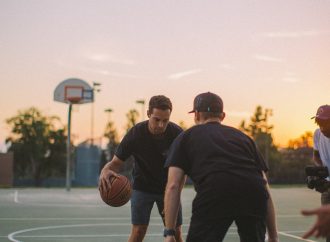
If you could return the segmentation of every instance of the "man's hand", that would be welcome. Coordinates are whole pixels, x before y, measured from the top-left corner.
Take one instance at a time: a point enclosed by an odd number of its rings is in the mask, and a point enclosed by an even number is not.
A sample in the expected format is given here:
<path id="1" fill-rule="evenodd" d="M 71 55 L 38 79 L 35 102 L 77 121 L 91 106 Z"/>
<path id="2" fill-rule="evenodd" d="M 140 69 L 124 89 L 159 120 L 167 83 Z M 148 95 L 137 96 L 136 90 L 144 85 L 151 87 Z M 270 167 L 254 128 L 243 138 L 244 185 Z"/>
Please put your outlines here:
<path id="1" fill-rule="evenodd" d="M 330 235 L 330 205 L 325 205 L 316 209 L 310 210 L 302 210 L 302 214 L 306 216 L 315 215 L 317 216 L 317 219 L 313 226 L 303 235 L 303 238 L 307 238 L 311 236 L 320 237 L 329 237 Z"/>
<path id="2" fill-rule="evenodd" d="M 118 177 L 118 174 L 113 171 L 109 169 L 102 169 L 99 179 L 99 189 L 101 192 L 105 190 L 111 189 L 111 177 Z"/>

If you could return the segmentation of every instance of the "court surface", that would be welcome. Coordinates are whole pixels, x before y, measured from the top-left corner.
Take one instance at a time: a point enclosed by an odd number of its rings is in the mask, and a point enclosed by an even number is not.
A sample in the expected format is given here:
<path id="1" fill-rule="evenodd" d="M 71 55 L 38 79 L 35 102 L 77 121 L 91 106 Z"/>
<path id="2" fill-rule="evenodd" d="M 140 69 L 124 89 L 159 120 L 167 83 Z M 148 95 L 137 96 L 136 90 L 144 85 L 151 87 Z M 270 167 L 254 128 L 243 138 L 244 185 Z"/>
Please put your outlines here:
<path id="1" fill-rule="evenodd" d="M 71 242 L 75 241 L 84 242 L 126 242 L 130 231 L 130 208 L 129 203 L 119 208 L 113 208 L 104 204 L 99 197 L 98 190 L 94 188 L 82 189 L 75 188 L 68 192 L 64 188 L 48 189 L 0 189 L 0 241 L 11 241 L 38 242 L 42 241 L 53 242 Z M 303 240 L 299 238 L 314 221 L 315 217 L 306 218 L 300 215 L 300 209 L 305 208 L 313 208 L 319 206 L 321 196 L 316 192 L 303 187 L 286 186 L 272 188 L 272 193 L 276 208 L 280 242 L 309 241 L 326 241 L 321 239 L 312 238 L 308 240 Z M 155 206 L 152 212 L 150 223 L 145 242 L 163 241 L 162 233 L 163 225 Z M 188 229 L 191 211 L 191 203 L 195 194 L 193 188 L 189 187 L 183 190 L 182 200 L 184 220 L 183 233 L 185 237 Z M 239 242 L 235 226 L 231 226 L 228 232 L 224 242 Z"/>

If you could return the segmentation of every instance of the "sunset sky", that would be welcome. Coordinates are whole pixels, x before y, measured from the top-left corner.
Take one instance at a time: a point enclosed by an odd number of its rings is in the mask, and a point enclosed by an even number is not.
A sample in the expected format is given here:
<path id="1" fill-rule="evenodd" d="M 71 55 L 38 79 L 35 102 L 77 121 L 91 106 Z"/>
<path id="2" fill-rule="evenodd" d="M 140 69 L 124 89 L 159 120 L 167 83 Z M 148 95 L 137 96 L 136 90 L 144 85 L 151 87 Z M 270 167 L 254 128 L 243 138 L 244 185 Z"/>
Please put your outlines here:
<path id="1" fill-rule="evenodd" d="M 193 124 L 193 116 L 187 113 L 192 107 L 193 98 L 199 93 L 209 91 L 219 94 L 223 99 L 227 116 L 223 123 L 237 127 L 242 120 L 248 120 L 258 105 L 274 110 L 270 122 L 274 127 L 274 140 L 277 145 L 286 146 L 289 139 L 297 138 L 306 131 L 312 131 L 317 127 L 310 118 L 321 104 L 330 104 L 330 0 L 279 0 L 275 1 L 253 0 L 122 0 L 118 1 L 108 0 L 91 1 L 87 0 L 0 0 L 0 74 L 1 80 L 0 111 L 0 151 L 5 151 L 4 142 L 10 131 L 4 120 L 17 114 L 18 110 L 23 110 L 35 105 L 46 115 L 59 115 L 64 125 L 67 121 L 68 105 L 53 101 L 53 91 L 61 81 L 74 77 L 90 82 L 101 82 L 101 92 L 97 93 L 94 105 L 95 115 L 95 137 L 101 137 L 108 119 L 113 120 L 120 134 L 124 134 L 128 109 L 134 108 L 141 112 L 141 105 L 135 103 L 139 99 L 149 100 L 152 95 L 163 94 L 171 98 L 174 106 L 172 121 L 176 122 L 183 121 L 189 126 Z M 72 128 L 75 144 L 90 137 L 91 129 L 91 104 L 86 104 L 74 107 Z M 109 108 L 115 110 L 109 116 L 104 110 Z"/>

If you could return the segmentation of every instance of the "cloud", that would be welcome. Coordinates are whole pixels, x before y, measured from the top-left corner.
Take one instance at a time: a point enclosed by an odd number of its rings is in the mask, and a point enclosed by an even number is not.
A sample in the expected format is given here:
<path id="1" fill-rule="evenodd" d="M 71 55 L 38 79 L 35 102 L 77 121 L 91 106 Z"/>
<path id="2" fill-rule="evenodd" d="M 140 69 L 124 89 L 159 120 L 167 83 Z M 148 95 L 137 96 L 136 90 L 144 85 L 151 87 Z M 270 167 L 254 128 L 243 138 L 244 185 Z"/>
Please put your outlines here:
<path id="1" fill-rule="evenodd" d="M 261 55 L 259 55 L 258 54 L 254 56 L 254 58 L 261 61 L 272 62 L 276 62 L 280 63 L 285 61 L 284 60 L 279 58 L 267 56 Z"/>
<path id="2" fill-rule="evenodd" d="M 219 66 L 223 69 L 230 70 L 234 70 L 235 69 L 234 66 L 233 66 L 229 64 L 223 64 Z"/>
<path id="3" fill-rule="evenodd" d="M 311 31 L 300 31 L 282 32 L 270 32 L 261 34 L 265 37 L 270 38 L 293 38 L 310 37 L 324 35 L 326 35 L 330 33 L 330 31 L 317 31 L 313 30 Z"/>
<path id="4" fill-rule="evenodd" d="M 118 58 L 118 57 L 108 55 L 104 54 L 96 54 L 98 53 L 94 54 L 86 55 L 87 59 L 97 62 L 109 62 L 117 64 L 130 65 L 134 65 L 135 63 L 135 61 L 134 60 Z"/>
<path id="5" fill-rule="evenodd" d="M 281 80 L 288 83 L 296 83 L 300 82 L 300 79 L 296 77 L 285 77 Z"/>
<path id="6" fill-rule="evenodd" d="M 70 63 L 66 63 L 61 60 L 56 60 L 55 63 L 60 66 L 63 67 L 70 69 L 76 69 L 80 71 L 96 73 L 97 74 L 108 76 L 118 77 L 133 78 L 135 79 L 142 78 L 135 75 L 125 73 L 117 72 L 111 72 L 107 70 L 103 69 L 87 67 L 81 66 L 73 65 Z"/>
<path id="7" fill-rule="evenodd" d="M 108 76 L 119 77 L 132 78 L 137 79 L 135 78 L 140 78 L 140 77 L 130 74 L 118 72 L 111 72 L 107 70 L 98 69 L 94 68 L 95 69 L 91 68 L 80 68 L 80 70 L 85 71 L 92 72 L 103 75 Z"/>
<path id="8" fill-rule="evenodd" d="M 183 77 L 191 75 L 198 73 L 199 73 L 203 70 L 201 69 L 193 69 L 191 70 L 183 71 L 181 72 L 172 74 L 167 77 L 170 79 L 177 80 Z"/>
<path id="9" fill-rule="evenodd" d="M 106 70 L 92 70 L 95 72 L 99 74 L 105 75 L 108 76 L 121 77 L 132 78 L 136 79 L 134 78 L 140 78 L 137 76 L 125 73 L 115 72 L 110 72 Z"/>
<path id="10" fill-rule="evenodd" d="M 283 80 L 281 81 L 288 83 L 296 83 L 300 82 L 300 80 L 295 73 L 291 72 L 289 72 L 285 74 L 287 75 L 281 79 Z"/>

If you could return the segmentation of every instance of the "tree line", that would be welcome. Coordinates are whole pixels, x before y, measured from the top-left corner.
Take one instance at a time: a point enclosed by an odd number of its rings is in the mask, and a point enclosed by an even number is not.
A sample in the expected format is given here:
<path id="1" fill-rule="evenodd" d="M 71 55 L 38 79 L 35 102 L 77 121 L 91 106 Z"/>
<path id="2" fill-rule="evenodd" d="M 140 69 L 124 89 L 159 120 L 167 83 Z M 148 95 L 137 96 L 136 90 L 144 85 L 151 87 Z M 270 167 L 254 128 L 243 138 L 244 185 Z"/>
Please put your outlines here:
<path id="1" fill-rule="evenodd" d="M 6 122 L 10 129 L 10 135 L 6 138 L 7 150 L 14 153 L 14 175 L 16 179 L 28 178 L 33 179 L 36 186 L 40 185 L 43 179 L 54 177 L 65 177 L 66 161 L 66 147 L 67 137 L 66 135 L 67 127 L 61 123 L 59 117 L 55 116 L 46 116 L 34 106 L 25 110 L 20 111 L 14 116 L 7 119 Z M 274 144 L 272 133 L 274 126 L 270 124 L 270 118 L 273 114 L 272 109 L 265 109 L 261 106 L 257 106 L 249 121 L 242 120 L 238 128 L 243 132 L 250 136 L 256 143 L 264 158 L 269 167 L 268 177 L 271 183 L 304 183 L 305 179 L 304 168 L 312 163 L 311 159 L 312 155 L 312 132 L 307 132 L 300 137 L 289 141 L 287 148 L 279 148 Z M 103 156 L 103 164 L 107 161 L 111 159 L 119 142 L 118 132 L 113 121 L 109 119 L 105 126 L 103 135 L 107 140 L 107 149 Z M 126 128 L 126 132 L 138 122 L 139 114 L 137 110 L 131 108 L 126 115 L 127 121 Z M 132 161 L 126 163 L 126 173 L 128 174 L 131 168 Z M 183 129 L 188 129 L 182 120 L 179 124 Z M 74 151 L 73 142 L 72 147 Z"/>

